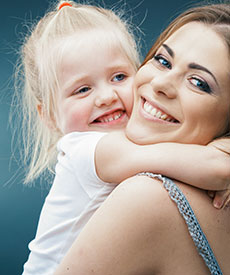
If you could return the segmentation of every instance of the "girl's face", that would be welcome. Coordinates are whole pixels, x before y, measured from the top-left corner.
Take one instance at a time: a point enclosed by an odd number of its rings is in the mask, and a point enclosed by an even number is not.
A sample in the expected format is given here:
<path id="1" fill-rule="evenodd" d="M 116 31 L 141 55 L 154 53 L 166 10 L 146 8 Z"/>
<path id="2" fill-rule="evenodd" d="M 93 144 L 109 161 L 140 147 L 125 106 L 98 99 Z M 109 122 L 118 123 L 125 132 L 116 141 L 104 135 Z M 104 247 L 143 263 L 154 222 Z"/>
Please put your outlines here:
<path id="1" fill-rule="evenodd" d="M 223 40 L 209 27 L 201 23 L 193 22 L 185 25 L 179 29 L 167 39 L 157 51 L 154 57 L 145 64 L 139 71 L 136 76 L 135 83 L 135 94 L 133 111 L 127 127 L 127 136 L 136 143 L 143 144 L 162 142 L 178 142 L 185 143 L 206 144 L 214 138 L 223 134 L 229 127 L 230 99 L 230 63 L 228 50 Z"/>
<path id="2" fill-rule="evenodd" d="M 134 77 L 136 72 L 133 66 L 125 55 L 115 42 L 110 42 L 108 36 L 100 30 L 91 32 L 83 32 L 68 38 L 63 45 L 63 41 L 59 42 L 62 47 L 63 57 L 58 75 L 59 79 L 60 90 L 57 96 L 57 106 L 58 110 L 57 127 L 65 134 L 75 131 L 107 131 L 124 128 L 126 125 L 130 115 L 133 101 L 132 96 L 132 88 Z"/>

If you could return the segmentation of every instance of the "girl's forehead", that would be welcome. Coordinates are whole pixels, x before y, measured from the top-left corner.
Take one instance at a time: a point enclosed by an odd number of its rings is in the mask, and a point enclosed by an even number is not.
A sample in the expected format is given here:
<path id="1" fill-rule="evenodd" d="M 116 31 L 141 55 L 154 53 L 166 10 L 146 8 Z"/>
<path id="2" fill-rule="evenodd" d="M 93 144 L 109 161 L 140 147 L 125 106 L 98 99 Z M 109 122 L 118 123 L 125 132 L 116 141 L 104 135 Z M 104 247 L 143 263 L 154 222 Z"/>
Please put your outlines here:
<path id="1" fill-rule="evenodd" d="M 127 50 L 126 41 L 121 41 L 121 35 L 119 38 L 119 32 L 117 35 L 114 31 L 101 29 L 94 29 L 96 30 L 83 31 L 79 31 L 73 34 L 54 40 L 51 46 L 54 58 L 58 58 L 63 61 L 68 58 L 70 53 L 75 52 L 76 55 L 80 55 L 82 54 L 87 56 L 87 52 L 88 53 L 92 54 L 98 50 L 98 48 L 102 48 L 105 50 L 105 54 L 114 54 L 115 52 L 120 55 L 127 55 Z"/>
<path id="2" fill-rule="evenodd" d="M 63 82 L 68 77 L 73 76 L 77 74 L 87 75 L 88 74 L 94 74 L 100 68 L 104 68 L 105 73 L 110 68 L 121 68 L 129 68 L 134 70 L 134 66 L 133 64 L 126 55 L 124 50 L 120 46 L 120 44 L 116 41 L 114 42 L 106 37 L 104 35 L 100 37 L 96 37 L 97 44 L 90 34 L 84 33 L 79 41 L 79 35 L 75 35 L 62 40 L 55 44 L 56 52 L 54 50 L 53 57 L 55 58 L 57 74 L 58 79 Z"/>
<path id="3" fill-rule="evenodd" d="M 121 31 L 115 29 L 112 30 L 108 28 L 90 28 L 92 29 L 88 29 L 80 30 L 65 36 L 58 39 L 57 40 L 57 44 L 58 42 L 60 46 L 68 45 L 72 44 L 83 45 L 90 42 L 92 47 L 100 46 L 100 44 L 109 44 L 113 45 L 119 41 L 120 41 L 122 35 Z"/>

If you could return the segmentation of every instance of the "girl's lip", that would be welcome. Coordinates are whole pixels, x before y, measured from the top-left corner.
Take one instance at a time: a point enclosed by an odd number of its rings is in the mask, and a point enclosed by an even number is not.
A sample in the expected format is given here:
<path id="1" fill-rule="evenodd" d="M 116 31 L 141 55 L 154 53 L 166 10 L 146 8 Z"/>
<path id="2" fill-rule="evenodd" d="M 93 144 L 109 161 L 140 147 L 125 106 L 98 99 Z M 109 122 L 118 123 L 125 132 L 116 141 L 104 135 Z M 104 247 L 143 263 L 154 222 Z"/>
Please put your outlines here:
<path id="1" fill-rule="evenodd" d="M 114 125 L 122 123 L 125 118 L 127 118 L 127 115 L 125 110 L 121 109 L 117 108 L 119 109 L 114 109 L 106 112 L 102 114 L 101 115 L 96 117 L 90 124 L 111 125 Z"/>
<path id="2" fill-rule="evenodd" d="M 168 112 L 165 107 L 164 107 L 158 103 L 143 97 L 141 97 L 141 112 L 145 117 L 145 118 L 163 123 L 172 124 L 170 125 L 175 124 L 173 125 L 180 123 L 180 121 Z M 146 104 L 149 108 L 148 113 L 146 110 Z M 152 111 L 149 111 L 150 110 Z"/>

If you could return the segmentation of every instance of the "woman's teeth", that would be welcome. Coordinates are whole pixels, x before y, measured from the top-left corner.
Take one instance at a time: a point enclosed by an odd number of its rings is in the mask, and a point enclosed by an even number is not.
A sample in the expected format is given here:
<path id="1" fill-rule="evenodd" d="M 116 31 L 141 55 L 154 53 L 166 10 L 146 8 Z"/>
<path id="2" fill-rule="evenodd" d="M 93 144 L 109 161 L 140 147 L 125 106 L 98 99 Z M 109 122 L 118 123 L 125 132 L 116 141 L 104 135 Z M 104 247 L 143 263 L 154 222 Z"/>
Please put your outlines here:
<path id="1" fill-rule="evenodd" d="M 146 112 L 147 113 L 159 119 L 164 120 L 170 122 L 179 122 L 170 116 L 164 113 L 158 109 L 154 107 L 146 101 L 145 101 L 144 105 L 144 109 Z"/>

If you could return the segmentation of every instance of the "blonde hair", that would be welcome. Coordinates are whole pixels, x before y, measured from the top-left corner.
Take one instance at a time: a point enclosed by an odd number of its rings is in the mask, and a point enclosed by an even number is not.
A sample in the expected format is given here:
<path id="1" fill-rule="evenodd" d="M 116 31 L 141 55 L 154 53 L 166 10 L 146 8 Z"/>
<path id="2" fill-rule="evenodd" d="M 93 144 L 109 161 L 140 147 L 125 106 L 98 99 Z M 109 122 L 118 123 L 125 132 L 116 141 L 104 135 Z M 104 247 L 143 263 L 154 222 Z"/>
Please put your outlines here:
<path id="1" fill-rule="evenodd" d="M 57 68 L 61 57 L 52 55 L 52 51 L 53 41 L 60 38 L 64 38 L 77 33 L 79 31 L 99 28 L 115 34 L 111 38 L 116 42 L 127 57 L 132 65 L 136 70 L 139 66 L 139 55 L 131 25 L 114 12 L 104 8 L 83 4 L 78 4 L 72 1 L 64 1 L 72 6 L 65 6 L 60 9 L 59 8 L 63 1 L 60 1 L 56 7 L 49 11 L 32 29 L 21 48 L 21 55 L 16 72 L 16 101 L 19 107 L 18 115 L 22 116 L 22 148 L 21 153 L 24 164 L 29 166 L 25 179 L 25 183 L 30 182 L 42 174 L 47 171 L 53 172 L 54 163 L 56 162 L 56 145 L 58 140 L 63 134 L 55 127 L 54 122 L 56 118 L 56 103 L 55 99 L 58 88 L 58 83 Z M 36 109 L 41 105 L 40 114 Z M 40 116 L 44 117 L 45 123 Z"/>
<path id="2" fill-rule="evenodd" d="M 188 23 L 193 22 L 199 22 L 209 26 L 221 37 L 226 44 L 228 48 L 230 58 L 230 3 L 210 4 L 212 3 L 204 5 L 191 8 L 181 14 L 171 22 L 167 28 L 163 31 L 150 50 L 145 58 L 145 59 L 141 66 L 142 66 L 151 59 L 152 59 L 159 47 L 176 31 L 181 27 Z M 230 109 L 229 112 L 228 130 L 222 136 L 230 136 Z M 230 87 L 229 90 L 230 93 Z"/>

